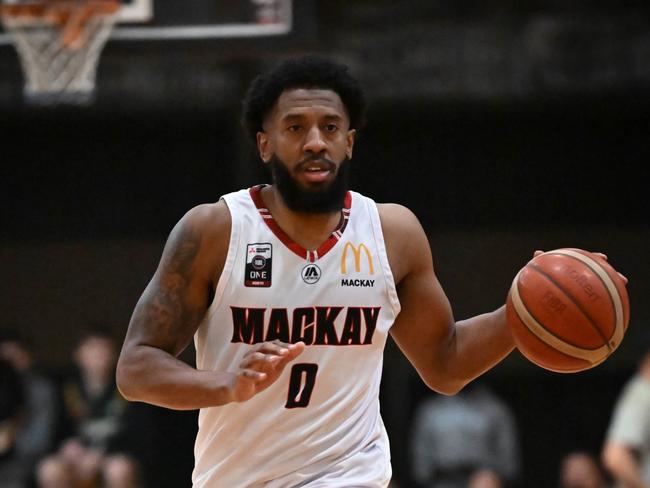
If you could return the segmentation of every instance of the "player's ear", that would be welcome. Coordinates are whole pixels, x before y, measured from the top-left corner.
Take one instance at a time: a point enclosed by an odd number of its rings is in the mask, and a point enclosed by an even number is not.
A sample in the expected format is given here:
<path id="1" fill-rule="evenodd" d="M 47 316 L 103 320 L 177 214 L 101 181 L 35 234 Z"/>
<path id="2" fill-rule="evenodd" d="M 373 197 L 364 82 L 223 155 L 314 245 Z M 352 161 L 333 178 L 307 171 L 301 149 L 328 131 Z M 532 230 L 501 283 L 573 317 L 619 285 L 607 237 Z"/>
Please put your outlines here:
<path id="1" fill-rule="evenodd" d="M 352 159 L 353 149 L 356 134 L 356 130 L 354 129 L 350 129 L 347 134 L 346 149 L 346 155 L 348 159 Z"/>
<path id="2" fill-rule="evenodd" d="M 269 149 L 269 142 L 268 135 L 264 132 L 257 132 L 256 136 L 257 142 L 257 146 L 260 157 L 264 163 L 268 163 L 270 161 L 272 152 Z"/>

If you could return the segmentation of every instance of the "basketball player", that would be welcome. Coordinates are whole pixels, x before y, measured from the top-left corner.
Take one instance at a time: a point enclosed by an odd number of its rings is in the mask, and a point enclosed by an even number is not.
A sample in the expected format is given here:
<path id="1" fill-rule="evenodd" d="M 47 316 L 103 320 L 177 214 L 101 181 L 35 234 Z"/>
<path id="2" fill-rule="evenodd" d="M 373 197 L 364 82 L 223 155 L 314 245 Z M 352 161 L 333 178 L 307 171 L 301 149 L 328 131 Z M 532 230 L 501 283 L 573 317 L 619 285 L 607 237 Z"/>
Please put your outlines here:
<path id="1" fill-rule="evenodd" d="M 389 332 L 430 389 L 450 395 L 503 359 L 514 347 L 506 325 L 504 308 L 456 323 L 449 302 L 434 273 L 428 240 L 417 218 L 407 209 L 397 204 L 381 204 L 348 189 L 348 174 L 357 132 L 363 123 L 364 100 L 358 83 L 343 66 L 312 56 L 284 62 L 252 83 L 244 103 L 244 120 L 264 164 L 269 166 L 274 182 L 225 195 L 216 203 L 194 207 L 177 223 L 167 242 L 158 268 L 135 308 L 117 368 L 119 388 L 127 398 L 175 409 L 200 409 L 193 478 L 194 487 L 387 487 L 391 473 L 388 439 L 379 413 L 378 396 L 384 346 Z M 196 370 L 177 358 L 193 338 L 197 354 Z"/>

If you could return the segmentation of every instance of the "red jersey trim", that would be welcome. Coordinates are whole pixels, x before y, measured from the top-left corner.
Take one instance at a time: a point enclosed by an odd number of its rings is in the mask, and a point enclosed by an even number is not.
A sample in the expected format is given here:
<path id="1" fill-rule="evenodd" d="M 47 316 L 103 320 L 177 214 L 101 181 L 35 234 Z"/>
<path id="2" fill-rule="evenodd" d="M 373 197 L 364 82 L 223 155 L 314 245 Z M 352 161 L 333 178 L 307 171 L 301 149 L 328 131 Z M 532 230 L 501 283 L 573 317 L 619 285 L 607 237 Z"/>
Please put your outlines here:
<path id="1" fill-rule="evenodd" d="M 257 185 L 249 189 L 249 193 L 253 202 L 258 210 L 260 215 L 269 228 L 274 234 L 287 248 L 300 257 L 310 262 L 314 262 L 323 257 L 339 240 L 342 236 L 350 217 L 352 199 L 351 192 L 347 192 L 344 199 L 344 206 L 341 212 L 341 218 L 339 226 L 332 233 L 315 251 L 307 250 L 287 235 L 277 223 L 266 207 L 261 197 L 261 190 L 265 185 Z"/>

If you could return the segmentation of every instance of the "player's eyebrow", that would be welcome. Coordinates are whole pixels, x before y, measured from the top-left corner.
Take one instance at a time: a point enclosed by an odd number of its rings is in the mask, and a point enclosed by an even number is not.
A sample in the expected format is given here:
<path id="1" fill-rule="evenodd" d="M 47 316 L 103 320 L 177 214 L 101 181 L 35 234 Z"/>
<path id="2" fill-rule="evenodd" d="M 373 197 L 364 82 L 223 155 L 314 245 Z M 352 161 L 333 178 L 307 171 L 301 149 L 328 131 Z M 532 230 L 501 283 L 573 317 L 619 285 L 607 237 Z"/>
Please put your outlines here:
<path id="1" fill-rule="evenodd" d="M 291 112 L 284 115 L 281 120 L 284 121 L 297 121 L 302 120 L 307 117 L 304 114 L 296 112 Z M 328 121 L 340 121 L 344 119 L 340 114 L 334 113 L 325 114 L 322 118 Z"/>
<path id="2" fill-rule="evenodd" d="M 343 120 L 343 117 L 341 115 L 337 114 L 328 114 L 323 117 L 323 118 L 329 121 L 339 121 Z"/>
<path id="3" fill-rule="evenodd" d="M 294 113 L 291 112 L 284 115 L 281 120 L 284 121 L 294 121 L 301 120 L 305 118 L 304 114 L 293 112 Z"/>

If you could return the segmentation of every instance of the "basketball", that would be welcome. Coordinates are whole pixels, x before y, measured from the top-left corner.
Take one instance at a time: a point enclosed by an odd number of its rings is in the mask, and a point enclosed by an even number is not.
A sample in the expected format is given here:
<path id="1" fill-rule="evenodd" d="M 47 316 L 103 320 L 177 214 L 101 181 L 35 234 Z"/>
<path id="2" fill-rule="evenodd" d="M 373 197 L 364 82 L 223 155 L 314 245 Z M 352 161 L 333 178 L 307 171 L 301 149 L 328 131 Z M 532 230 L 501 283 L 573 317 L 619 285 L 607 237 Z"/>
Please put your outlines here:
<path id="1" fill-rule="evenodd" d="M 517 348 L 529 360 L 541 367 L 554 372 L 567 373 L 579 372 L 596 366 L 609 357 L 621 343 L 629 322 L 629 300 L 624 281 L 605 259 L 595 254 L 579 249 L 562 248 L 540 254 L 527 263 L 516 275 L 507 298 L 506 309 L 508 325 Z"/>

